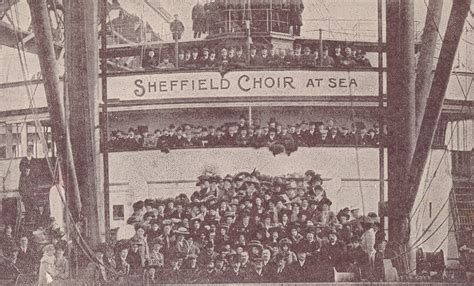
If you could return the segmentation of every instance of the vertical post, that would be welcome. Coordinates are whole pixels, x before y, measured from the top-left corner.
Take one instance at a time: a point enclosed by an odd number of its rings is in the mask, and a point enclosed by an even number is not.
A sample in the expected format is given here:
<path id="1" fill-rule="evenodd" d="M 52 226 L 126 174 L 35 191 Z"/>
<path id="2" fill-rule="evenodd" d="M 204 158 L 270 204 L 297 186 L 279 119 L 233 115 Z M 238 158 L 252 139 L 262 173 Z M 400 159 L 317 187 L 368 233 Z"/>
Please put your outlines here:
<path id="1" fill-rule="evenodd" d="M 402 1 L 390 0 L 387 3 L 387 52 L 388 72 L 387 81 L 388 99 L 388 111 L 391 116 L 390 121 L 390 132 L 391 140 L 389 152 L 389 187 L 389 239 L 405 247 L 409 244 L 410 232 L 410 226 L 409 219 L 410 209 L 406 208 L 408 195 L 407 176 L 416 141 L 415 130 L 415 82 L 414 39 L 414 0 L 406 0 Z M 408 271 L 409 265 L 403 264 L 399 270 L 403 275 Z"/>
<path id="2" fill-rule="evenodd" d="M 110 240 L 110 208 L 109 201 L 110 203 L 109 184 L 109 168 L 108 145 L 108 105 L 107 82 L 107 26 L 107 17 L 108 13 L 107 8 L 107 0 L 102 0 L 100 8 L 101 30 L 101 69 L 102 100 L 103 101 L 102 110 L 102 137 L 103 171 L 104 204 L 105 224 L 106 239 Z"/>
<path id="3" fill-rule="evenodd" d="M 377 4 L 378 26 L 378 76 L 379 110 L 379 126 L 383 134 L 384 118 L 384 112 L 383 114 L 384 106 L 384 82 L 383 51 L 382 47 L 383 43 L 383 5 L 382 0 L 378 0 Z M 379 206 L 385 202 L 385 140 L 379 145 Z M 385 219 L 383 216 L 380 221 L 382 230 L 386 229 L 385 228 Z M 379 209 L 379 215 L 381 212 L 380 207 Z"/>
<path id="4" fill-rule="evenodd" d="M 388 238 L 392 241 L 399 242 L 397 237 L 401 233 L 399 215 L 394 212 L 399 209 L 400 195 L 399 186 L 402 184 L 398 181 L 402 175 L 402 171 L 399 165 L 400 158 L 399 153 L 399 144 L 397 144 L 400 135 L 398 124 L 401 124 L 398 103 L 400 81 L 399 78 L 400 71 L 399 62 L 399 48 L 400 5 L 399 0 L 386 0 L 386 47 L 387 69 L 387 121 L 388 137 L 392 139 L 387 143 L 388 151 L 388 204 L 388 210 L 387 214 L 389 218 L 388 224 Z M 403 265 L 397 265 L 398 272 L 405 272 L 407 268 Z"/>
<path id="5" fill-rule="evenodd" d="M 323 47 L 322 33 L 322 29 L 320 27 L 319 32 L 319 57 L 320 65 L 322 65 L 322 61 Z"/>
<path id="6" fill-rule="evenodd" d="M 415 128 L 416 124 L 415 105 L 415 81 L 416 77 L 415 70 L 415 65 L 414 14 L 414 0 L 405 0 L 400 2 L 400 41 L 401 79 L 400 110 L 404 118 L 405 124 L 402 125 L 404 135 L 402 138 L 401 145 L 405 147 L 403 160 L 404 170 L 408 170 L 409 168 L 416 144 L 416 139 Z"/>
<path id="7" fill-rule="evenodd" d="M 438 27 L 440 22 L 443 5 L 443 0 L 429 0 L 428 9 L 426 17 L 425 24 L 422 36 L 420 56 L 419 56 L 417 69 L 415 89 L 416 105 L 416 134 L 419 135 L 422 120 L 425 112 L 426 103 L 431 85 L 432 79 L 432 74 L 433 60 L 436 47 L 436 43 L 438 38 Z"/>
<path id="8" fill-rule="evenodd" d="M 251 35 L 250 25 L 251 26 L 250 20 L 245 20 L 247 36 L 247 64 L 250 64 L 250 56 L 251 40 L 252 42 Z"/>
<path id="9" fill-rule="evenodd" d="M 178 58 L 179 50 L 179 43 L 178 43 L 179 41 L 177 35 L 175 38 L 175 48 L 174 46 L 175 54 L 175 67 L 178 68 L 179 68 L 179 56 Z"/>
<path id="10" fill-rule="evenodd" d="M 70 132 L 73 150 L 76 159 L 75 166 L 78 173 L 78 180 L 81 191 L 84 195 L 84 215 L 87 220 L 87 231 L 89 235 L 88 239 L 93 246 L 102 242 L 105 236 L 104 213 L 104 195 L 100 180 L 102 176 L 98 159 L 101 157 L 100 150 L 100 137 L 98 125 L 99 119 L 98 96 L 98 72 L 99 68 L 98 41 L 98 1 L 90 0 L 75 1 L 69 0 L 66 12 L 66 27 L 65 31 L 69 36 L 70 40 L 66 52 L 66 71 L 68 76 L 67 87 L 70 104 L 71 124 Z"/>
<path id="11" fill-rule="evenodd" d="M 273 0 L 270 0 L 269 16 L 270 20 L 269 26 L 270 28 L 270 32 L 272 32 L 273 20 Z"/>
<path id="12" fill-rule="evenodd" d="M 8 158 L 12 158 L 14 157 L 13 150 L 13 124 L 6 124 L 6 157 Z"/>
<path id="13" fill-rule="evenodd" d="M 249 124 L 248 124 L 249 126 L 252 125 L 253 121 L 252 114 L 252 106 L 249 106 L 248 111 L 248 120 Z"/>
<path id="14" fill-rule="evenodd" d="M 21 131 L 20 135 L 21 153 L 18 155 L 22 156 L 26 156 L 28 144 L 28 126 L 27 122 L 25 122 L 23 127 L 21 128 L 20 126 Z"/>

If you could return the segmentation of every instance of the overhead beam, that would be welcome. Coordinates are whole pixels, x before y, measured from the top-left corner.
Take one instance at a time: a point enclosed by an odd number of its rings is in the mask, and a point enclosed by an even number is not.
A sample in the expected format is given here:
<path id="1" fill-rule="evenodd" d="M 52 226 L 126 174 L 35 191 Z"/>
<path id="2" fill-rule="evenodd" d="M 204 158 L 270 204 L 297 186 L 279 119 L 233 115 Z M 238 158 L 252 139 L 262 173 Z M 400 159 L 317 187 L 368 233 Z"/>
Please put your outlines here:
<path id="1" fill-rule="evenodd" d="M 466 18 L 470 10 L 471 0 L 455 0 L 453 3 L 437 65 L 421 125 L 420 132 L 418 137 L 415 151 L 409 173 L 409 185 L 410 189 L 407 207 L 412 210 L 425 167 L 441 113 L 443 104 L 453 65 L 465 23 Z"/>

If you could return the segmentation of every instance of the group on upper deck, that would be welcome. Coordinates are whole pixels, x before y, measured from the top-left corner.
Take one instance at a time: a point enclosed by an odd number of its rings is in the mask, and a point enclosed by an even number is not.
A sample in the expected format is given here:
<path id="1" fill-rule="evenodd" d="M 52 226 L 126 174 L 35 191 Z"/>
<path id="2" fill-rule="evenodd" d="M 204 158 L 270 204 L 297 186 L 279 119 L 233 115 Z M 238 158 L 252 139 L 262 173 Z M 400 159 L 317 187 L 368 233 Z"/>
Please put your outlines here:
<path id="1" fill-rule="evenodd" d="M 168 128 L 156 129 L 153 133 L 149 133 L 147 128 L 129 128 L 128 133 L 118 130 L 112 132 L 109 142 L 109 147 L 114 150 L 158 149 L 163 150 L 187 148 L 243 147 L 251 147 L 258 148 L 267 147 L 275 154 L 295 152 L 298 147 L 334 146 L 379 146 L 385 143 L 386 133 L 377 123 L 369 130 L 363 122 L 352 123 L 351 129 L 344 126 L 339 127 L 335 126 L 334 121 L 330 120 L 325 123 L 304 120 L 297 124 L 284 125 L 273 118 L 266 124 L 257 119 L 250 123 L 245 116 L 241 116 L 238 122 L 227 123 L 217 128 L 213 126 L 206 127 L 187 124 L 176 125 L 172 124 Z"/>
<path id="2" fill-rule="evenodd" d="M 194 38 L 199 38 L 204 34 L 212 35 L 224 32 L 240 32 L 249 29 L 253 32 L 271 32 L 289 33 L 292 31 L 293 35 L 300 36 L 303 23 L 302 18 L 304 7 L 302 0 L 254 0 L 250 1 L 246 0 L 208 0 L 204 5 L 198 0 L 192 10 L 192 14 Z M 250 26 L 246 26 L 247 21 Z"/>
<path id="3" fill-rule="evenodd" d="M 343 53 L 340 45 L 336 46 L 331 54 L 328 46 L 323 47 L 321 56 L 319 49 L 308 46 L 303 47 L 299 44 L 295 44 L 295 49 L 288 50 L 265 46 L 259 49 L 256 46 L 252 45 L 248 54 L 245 55 L 243 47 L 223 47 L 218 51 L 205 47 L 200 50 L 195 48 L 178 51 L 178 62 L 171 60 L 170 56 L 166 53 L 160 57 L 153 49 L 149 51 L 142 61 L 142 67 L 146 69 L 171 70 L 178 69 L 224 69 L 254 67 L 331 67 L 342 68 L 371 67 L 371 63 L 365 56 L 365 51 L 353 46 L 345 46 Z"/>

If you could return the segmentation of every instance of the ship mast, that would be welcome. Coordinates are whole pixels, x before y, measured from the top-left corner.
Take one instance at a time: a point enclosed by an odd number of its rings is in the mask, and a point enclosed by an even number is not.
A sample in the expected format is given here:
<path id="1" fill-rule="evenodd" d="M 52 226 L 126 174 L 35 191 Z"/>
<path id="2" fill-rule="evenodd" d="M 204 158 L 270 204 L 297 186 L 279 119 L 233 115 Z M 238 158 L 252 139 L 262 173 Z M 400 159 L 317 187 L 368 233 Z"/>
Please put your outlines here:
<path id="1" fill-rule="evenodd" d="M 426 73 L 431 74 L 431 64 L 423 63 L 418 67 L 424 70 L 418 71 L 420 75 L 417 90 L 429 90 L 429 95 L 424 106 L 423 94 L 419 94 L 417 100 L 415 96 L 415 69 L 413 59 L 414 55 L 413 28 L 413 1 L 387 0 L 386 10 L 387 22 L 387 100 L 389 119 L 389 136 L 391 136 L 388 155 L 389 182 L 387 215 L 389 216 L 389 240 L 401 245 L 404 252 L 408 253 L 410 264 L 400 265 L 401 274 L 406 276 L 414 267 L 414 258 L 409 256 L 413 251 L 410 241 L 410 217 L 424 170 L 429 154 L 440 115 L 455 56 L 463 30 L 464 24 L 470 8 L 471 0 L 465 0 L 453 1 L 451 12 L 444 38 L 432 85 L 429 81 L 430 76 L 421 76 Z M 435 42 L 431 39 L 425 48 L 423 57 L 432 58 Z M 425 27 L 425 35 L 432 38 L 433 27 Z M 422 109 L 423 115 L 415 118 L 415 108 Z M 440 11 L 428 11 L 427 17 L 435 17 L 429 14 L 437 15 Z M 431 3 L 430 7 L 439 6 L 435 9 L 441 9 L 441 5 L 435 5 Z"/>
<path id="2" fill-rule="evenodd" d="M 74 200 L 73 213 L 85 222 L 88 240 L 95 245 L 104 240 L 105 232 L 103 215 L 104 209 L 102 189 L 100 185 L 99 161 L 101 157 L 99 148 L 98 107 L 98 22 L 98 6 L 96 1 L 90 0 L 79 1 L 65 0 L 65 58 L 65 88 L 70 110 L 66 110 L 62 94 L 59 89 L 59 75 L 57 69 L 47 5 L 47 0 L 28 0 L 31 12 L 33 29 L 35 33 L 41 70 L 43 75 L 51 120 L 54 139 L 58 147 L 58 153 L 62 160 L 67 162 L 69 168 L 63 168 L 67 173 L 67 177 L 71 184 L 67 186 L 68 196 Z M 69 111 L 70 122 L 66 122 L 66 115 Z M 68 127 L 70 136 L 66 136 Z"/>

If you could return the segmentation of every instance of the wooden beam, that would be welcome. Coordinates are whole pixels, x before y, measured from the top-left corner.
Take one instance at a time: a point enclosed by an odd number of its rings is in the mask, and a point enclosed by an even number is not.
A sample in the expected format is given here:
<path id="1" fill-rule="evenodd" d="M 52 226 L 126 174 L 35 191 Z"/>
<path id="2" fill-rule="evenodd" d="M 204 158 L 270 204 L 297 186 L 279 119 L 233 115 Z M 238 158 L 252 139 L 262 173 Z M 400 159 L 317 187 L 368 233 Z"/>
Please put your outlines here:
<path id="1" fill-rule="evenodd" d="M 53 42 L 49 18 L 49 14 L 46 0 L 28 0 L 28 4 L 30 8 L 33 29 L 36 36 L 35 39 L 41 69 L 52 128 L 52 133 L 53 139 L 56 143 L 59 155 L 61 156 L 62 170 L 67 170 L 68 176 L 68 183 L 67 187 L 69 200 L 69 206 L 72 206 L 72 213 L 77 217 L 81 209 L 81 199 L 74 164 L 74 157 L 71 146 L 70 138 L 67 136 L 65 108 L 62 92 L 60 88 L 60 80 Z"/>
<path id="2" fill-rule="evenodd" d="M 75 165 L 78 175 L 78 180 L 82 195 L 83 214 L 87 221 L 87 238 L 94 245 L 101 243 L 105 237 L 103 199 L 102 188 L 100 183 L 100 152 L 99 143 L 98 80 L 98 19 L 98 1 L 90 0 L 77 1 L 68 0 L 66 6 L 65 28 L 66 38 L 66 58 L 65 63 L 67 79 L 66 86 L 68 92 L 70 116 L 70 132 L 74 155 L 76 159 Z"/>
<path id="3" fill-rule="evenodd" d="M 416 104 L 416 133 L 418 137 L 421 126 L 421 124 L 424 114 L 427 100 L 432 80 L 432 72 L 434 56 L 436 45 L 439 35 L 438 29 L 442 13 L 443 4 L 443 0 L 430 0 L 428 6 L 424 29 L 422 34 L 421 49 L 418 61 L 416 80 L 416 90 L 415 94 Z"/>
<path id="4" fill-rule="evenodd" d="M 453 2 L 449 19 L 438 61 L 426 107 L 419 134 L 409 174 L 409 183 L 410 191 L 408 195 L 409 198 L 407 207 L 411 210 L 414 204 L 415 200 L 422 178 L 423 172 L 425 167 L 441 113 L 446 92 L 451 74 L 454 61 L 462 34 L 466 18 L 470 10 L 471 0 L 458 0 Z"/>

